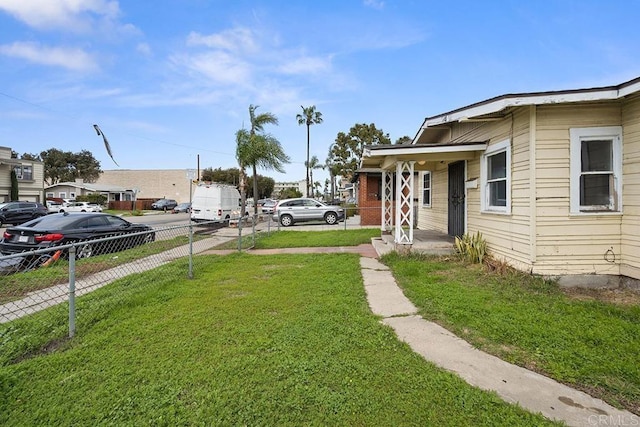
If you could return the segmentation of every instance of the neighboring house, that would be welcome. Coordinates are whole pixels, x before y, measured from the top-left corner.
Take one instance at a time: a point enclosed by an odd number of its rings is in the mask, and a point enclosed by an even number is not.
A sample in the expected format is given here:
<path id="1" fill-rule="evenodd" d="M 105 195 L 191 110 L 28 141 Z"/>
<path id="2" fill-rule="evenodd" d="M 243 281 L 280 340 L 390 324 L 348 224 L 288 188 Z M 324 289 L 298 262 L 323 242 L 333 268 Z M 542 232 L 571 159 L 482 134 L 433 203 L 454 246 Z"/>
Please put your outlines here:
<path id="1" fill-rule="evenodd" d="M 18 195 L 20 201 L 43 202 L 44 177 L 44 167 L 43 163 L 39 161 L 16 159 L 11 159 L 11 148 L 7 147 L 0 147 L 0 201 L 4 202 L 10 201 L 11 181 L 11 170 L 15 170 L 18 181 Z"/>
<path id="2" fill-rule="evenodd" d="M 118 187 L 130 189 L 136 193 L 136 199 L 158 199 L 165 198 L 174 199 L 179 203 L 190 201 L 190 190 L 196 186 L 192 186 L 187 169 L 144 170 L 117 169 L 119 170 L 104 170 L 94 184 L 99 185 Z"/>
<path id="3" fill-rule="evenodd" d="M 110 185 L 105 185 L 93 183 L 86 183 L 81 179 L 76 179 L 75 182 L 63 182 L 52 185 L 45 188 L 45 194 L 47 198 L 74 199 L 79 196 L 83 196 L 98 193 L 106 197 L 106 202 L 117 201 L 128 201 L 135 200 L 136 196 L 134 189 Z"/>
<path id="4" fill-rule="evenodd" d="M 412 245 L 414 211 L 410 203 L 415 194 L 419 199 L 417 228 L 438 230 L 453 236 L 481 231 L 492 255 L 520 269 L 543 275 L 563 276 L 562 281 L 617 285 L 623 277 L 640 280 L 640 78 L 615 86 L 586 89 L 504 95 L 425 119 L 413 141 L 404 145 L 369 146 L 365 149 L 361 167 L 380 169 L 381 207 L 381 228 L 394 230 L 396 245 Z M 419 187 L 410 178 L 416 170 L 421 176 Z M 368 190 L 374 183 L 367 181 Z"/>

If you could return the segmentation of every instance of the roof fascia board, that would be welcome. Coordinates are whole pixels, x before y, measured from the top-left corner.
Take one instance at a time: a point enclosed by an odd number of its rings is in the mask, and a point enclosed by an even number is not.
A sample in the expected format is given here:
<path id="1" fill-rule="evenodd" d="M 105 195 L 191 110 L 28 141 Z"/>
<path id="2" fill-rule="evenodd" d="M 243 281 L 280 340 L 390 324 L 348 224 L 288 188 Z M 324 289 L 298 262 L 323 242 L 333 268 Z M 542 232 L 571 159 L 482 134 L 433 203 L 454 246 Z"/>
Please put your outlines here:
<path id="1" fill-rule="evenodd" d="M 621 97 L 621 90 L 609 89 L 608 90 L 555 94 L 509 96 L 489 102 L 465 108 L 446 114 L 426 119 L 423 125 L 423 129 L 429 127 L 440 124 L 455 122 L 469 118 L 498 112 L 510 107 L 579 102 L 609 100 L 614 100 Z M 640 83 L 625 88 L 625 92 L 632 93 L 640 89 Z"/>
<path id="2" fill-rule="evenodd" d="M 405 155 L 428 154 L 446 153 L 455 152 L 483 151 L 487 149 L 487 144 L 457 145 L 435 146 L 422 147 L 416 144 L 406 148 L 382 149 L 375 150 L 365 149 L 362 156 L 369 157 L 400 156 Z"/>

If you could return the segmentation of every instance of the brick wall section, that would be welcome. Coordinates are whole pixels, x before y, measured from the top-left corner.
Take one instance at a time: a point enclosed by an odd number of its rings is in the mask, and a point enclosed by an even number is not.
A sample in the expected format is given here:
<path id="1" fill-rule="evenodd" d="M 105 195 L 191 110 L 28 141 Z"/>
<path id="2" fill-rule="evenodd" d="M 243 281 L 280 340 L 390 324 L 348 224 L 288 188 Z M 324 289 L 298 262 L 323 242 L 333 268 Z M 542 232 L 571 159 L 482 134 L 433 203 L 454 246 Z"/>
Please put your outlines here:
<path id="1" fill-rule="evenodd" d="M 360 221 L 361 225 L 381 225 L 381 205 L 380 194 L 379 196 L 381 178 L 379 174 L 377 175 L 359 174 L 359 186 L 358 203 L 360 216 Z"/>

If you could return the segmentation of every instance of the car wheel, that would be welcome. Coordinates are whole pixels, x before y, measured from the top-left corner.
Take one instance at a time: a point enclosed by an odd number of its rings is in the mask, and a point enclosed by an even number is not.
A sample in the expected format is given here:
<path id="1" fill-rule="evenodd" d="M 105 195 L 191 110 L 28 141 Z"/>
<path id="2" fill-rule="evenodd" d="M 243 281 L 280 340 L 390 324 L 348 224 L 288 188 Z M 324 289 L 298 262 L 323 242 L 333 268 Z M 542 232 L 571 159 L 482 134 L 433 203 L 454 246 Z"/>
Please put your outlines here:
<path id="1" fill-rule="evenodd" d="M 77 248 L 76 257 L 78 259 L 91 257 L 93 254 L 93 249 L 92 245 L 87 243 L 88 244 L 83 244 L 78 246 Z"/>
<path id="2" fill-rule="evenodd" d="M 338 220 L 337 214 L 333 212 L 329 212 L 325 214 L 325 220 L 327 224 L 331 225 L 335 224 Z"/>
<path id="3" fill-rule="evenodd" d="M 280 222 L 282 226 L 287 227 L 292 225 L 293 223 L 293 219 L 291 215 L 281 215 L 280 218 Z"/>

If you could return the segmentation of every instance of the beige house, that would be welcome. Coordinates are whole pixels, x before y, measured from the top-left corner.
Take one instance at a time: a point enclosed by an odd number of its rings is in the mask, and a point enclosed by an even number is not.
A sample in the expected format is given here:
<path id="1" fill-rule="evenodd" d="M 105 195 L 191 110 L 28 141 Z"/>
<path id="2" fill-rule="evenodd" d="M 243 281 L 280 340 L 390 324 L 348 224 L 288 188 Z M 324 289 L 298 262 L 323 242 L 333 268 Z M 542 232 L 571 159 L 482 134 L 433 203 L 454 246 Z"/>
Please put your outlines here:
<path id="1" fill-rule="evenodd" d="M 104 196 L 107 203 L 113 201 L 130 201 L 135 200 L 135 193 L 133 189 L 111 185 L 105 185 L 93 183 L 86 183 L 81 179 L 77 179 L 73 182 L 60 182 L 45 188 L 45 194 L 47 198 L 76 199 L 77 196 L 83 196 L 97 193 Z"/>
<path id="2" fill-rule="evenodd" d="M 11 159 L 11 148 L 7 147 L 0 147 L 0 201 L 4 202 L 10 201 L 11 181 L 11 170 L 15 170 L 18 181 L 18 195 L 20 201 L 43 202 L 44 177 L 44 166 L 42 162 L 38 161 L 15 159 Z"/>
<path id="3" fill-rule="evenodd" d="M 587 89 L 503 95 L 425 119 L 413 141 L 405 145 L 367 147 L 363 156 L 362 167 L 381 169 L 382 207 L 381 228 L 394 231 L 396 245 L 412 245 L 414 209 L 408 208 L 415 195 L 419 200 L 417 228 L 437 230 L 453 236 L 481 231 L 492 255 L 520 269 L 543 275 L 560 276 L 562 282 L 618 285 L 622 281 L 637 284 L 640 279 L 640 78 L 619 85 Z M 410 177 L 419 172 L 418 189 Z M 392 194 L 401 195 L 393 200 Z"/>
<path id="4" fill-rule="evenodd" d="M 136 199 L 158 199 L 162 198 L 175 199 L 178 203 L 189 202 L 190 199 L 191 181 L 188 177 L 187 169 L 150 170 L 138 170 L 121 169 L 117 170 L 105 170 L 94 184 L 106 186 L 114 186 L 129 189 L 136 192 Z"/>

